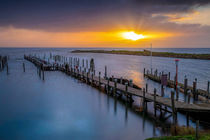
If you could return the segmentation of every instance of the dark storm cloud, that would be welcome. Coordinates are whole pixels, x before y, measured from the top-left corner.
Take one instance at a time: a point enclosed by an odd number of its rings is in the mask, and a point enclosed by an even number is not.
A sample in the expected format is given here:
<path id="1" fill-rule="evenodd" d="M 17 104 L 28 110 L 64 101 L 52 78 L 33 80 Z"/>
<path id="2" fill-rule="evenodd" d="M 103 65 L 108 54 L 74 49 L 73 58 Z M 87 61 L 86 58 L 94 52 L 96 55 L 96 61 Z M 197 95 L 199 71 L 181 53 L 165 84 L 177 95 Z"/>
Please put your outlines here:
<path id="1" fill-rule="evenodd" d="M 39 29 L 59 31 L 64 30 L 84 30 L 99 29 L 116 26 L 117 24 L 122 23 L 128 25 L 132 24 L 128 20 L 133 22 L 147 20 L 150 15 L 156 13 L 189 12 L 194 7 L 208 4 L 210 1 L 208 0 L 0 0 L 0 26 L 13 26 L 18 28 L 22 28 Z"/>

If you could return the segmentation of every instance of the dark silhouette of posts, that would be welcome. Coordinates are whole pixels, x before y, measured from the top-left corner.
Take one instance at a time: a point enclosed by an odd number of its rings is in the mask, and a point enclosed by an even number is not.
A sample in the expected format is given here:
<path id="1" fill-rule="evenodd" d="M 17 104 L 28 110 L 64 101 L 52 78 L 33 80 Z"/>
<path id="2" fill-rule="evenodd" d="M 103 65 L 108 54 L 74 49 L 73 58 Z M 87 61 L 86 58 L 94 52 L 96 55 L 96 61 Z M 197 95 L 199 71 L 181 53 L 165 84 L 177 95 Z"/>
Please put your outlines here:
<path id="1" fill-rule="evenodd" d="M 188 80 L 185 75 L 184 84 L 184 93 L 186 96 L 187 92 Z"/>
<path id="2" fill-rule="evenodd" d="M 154 90 L 154 112 L 156 118 L 156 87 Z"/>
<path id="3" fill-rule="evenodd" d="M 117 80 L 114 80 L 114 96 L 116 96 L 117 88 Z"/>
<path id="4" fill-rule="evenodd" d="M 179 94 L 180 88 L 181 87 L 177 86 L 176 95 L 176 101 L 180 100 L 179 99 Z"/>
<path id="5" fill-rule="evenodd" d="M 44 82 L 45 78 L 44 69 L 43 71 L 42 69 L 42 79 Z"/>
<path id="6" fill-rule="evenodd" d="M 25 72 L 25 63 L 23 63 L 23 72 Z"/>
<path id="7" fill-rule="evenodd" d="M 9 75 L 9 67 L 7 62 L 7 75 Z"/>
<path id="8" fill-rule="evenodd" d="M 207 89 L 208 99 L 210 95 L 209 96 L 210 92 L 210 82 L 209 80 L 207 85 Z"/>
<path id="9" fill-rule="evenodd" d="M 100 79 L 101 72 L 99 72 L 99 88 L 101 85 L 101 77 Z"/>
<path id="10" fill-rule="evenodd" d="M 168 74 L 168 80 L 170 80 L 170 71 Z"/>
<path id="11" fill-rule="evenodd" d="M 177 117 L 176 114 L 175 104 L 174 97 L 174 91 L 171 91 L 171 100 L 172 112 L 173 120 L 173 124 L 176 125 L 176 120 L 177 122 L 176 117 Z"/>
<path id="12" fill-rule="evenodd" d="M 193 83 L 193 92 L 194 100 L 196 100 L 196 102 L 198 98 L 197 91 L 197 79 L 195 79 L 195 81 Z"/>
<path id="13" fill-rule="evenodd" d="M 104 76 L 106 80 L 107 77 L 107 66 L 105 66 L 105 75 Z"/>
<path id="14" fill-rule="evenodd" d="M 199 138 L 199 120 L 196 120 L 196 140 L 200 139 Z"/>
<path id="15" fill-rule="evenodd" d="M 148 91 L 148 84 L 146 82 L 146 94 Z"/>
<path id="16" fill-rule="evenodd" d="M 125 86 L 125 92 L 126 98 L 128 101 L 128 83 L 126 81 Z"/>
<path id="17" fill-rule="evenodd" d="M 143 108 L 144 112 L 146 107 L 145 106 L 146 99 L 145 101 L 145 88 L 143 88 Z"/>
<path id="18" fill-rule="evenodd" d="M 108 78 L 107 83 L 107 94 L 109 94 L 109 88 L 110 90 L 109 82 L 110 82 Z"/>

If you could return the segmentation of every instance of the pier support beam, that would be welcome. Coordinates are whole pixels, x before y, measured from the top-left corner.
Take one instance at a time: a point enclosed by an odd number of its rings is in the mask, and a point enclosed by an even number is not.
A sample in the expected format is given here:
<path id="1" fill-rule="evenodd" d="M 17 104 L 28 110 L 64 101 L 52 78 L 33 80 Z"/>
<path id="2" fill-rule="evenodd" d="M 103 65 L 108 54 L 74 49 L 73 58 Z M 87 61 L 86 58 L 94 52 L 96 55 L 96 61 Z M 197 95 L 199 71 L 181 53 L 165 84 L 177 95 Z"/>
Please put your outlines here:
<path id="1" fill-rule="evenodd" d="M 154 114 L 156 118 L 156 87 L 154 90 Z"/>
<path id="2" fill-rule="evenodd" d="M 23 63 L 23 72 L 25 72 L 25 63 Z"/>

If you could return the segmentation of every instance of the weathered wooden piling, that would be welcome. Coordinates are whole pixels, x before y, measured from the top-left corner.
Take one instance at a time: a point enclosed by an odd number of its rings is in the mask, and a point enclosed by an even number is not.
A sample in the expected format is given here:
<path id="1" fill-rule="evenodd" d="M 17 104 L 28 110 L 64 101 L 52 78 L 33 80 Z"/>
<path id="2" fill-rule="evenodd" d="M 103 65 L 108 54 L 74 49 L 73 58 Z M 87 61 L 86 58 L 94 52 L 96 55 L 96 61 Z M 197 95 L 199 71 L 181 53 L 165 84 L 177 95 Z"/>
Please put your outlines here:
<path id="1" fill-rule="evenodd" d="M 126 81 L 125 86 L 125 93 L 127 101 L 128 101 L 128 83 Z"/>
<path id="2" fill-rule="evenodd" d="M 191 98 L 190 94 L 188 94 L 188 104 L 190 104 L 190 98 Z"/>
<path id="3" fill-rule="evenodd" d="M 210 81 L 208 81 L 207 86 L 207 91 L 208 97 L 207 95 L 208 99 L 210 97 L 209 93 L 210 95 Z"/>
<path id="4" fill-rule="evenodd" d="M 45 74 L 43 69 L 42 71 L 42 79 L 44 82 L 45 78 Z"/>
<path id="5" fill-rule="evenodd" d="M 171 91 L 171 99 L 172 113 L 173 119 L 173 123 L 175 126 L 177 121 L 176 118 L 177 120 L 176 116 L 177 118 L 176 113 L 175 105 L 174 98 L 174 91 Z"/>
<path id="6" fill-rule="evenodd" d="M 146 94 L 148 91 L 148 83 L 146 83 Z"/>
<path id="7" fill-rule="evenodd" d="M 88 59 L 86 59 L 86 68 L 88 68 Z"/>
<path id="8" fill-rule="evenodd" d="M 145 111 L 146 106 L 145 93 L 145 88 L 143 88 L 143 110 Z"/>
<path id="9" fill-rule="evenodd" d="M 115 79 L 114 84 L 114 96 L 116 96 L 117 88 L 117 81 Z"/>
<path id="10" fill-rule="evenodd" d="M 99 89 L 101 85 L 101 72 L 99 72 Z"/>
<path id="11" fill-rule="evenodd" d="M 9 67 L 7 62 L 7 75 L 9 75 Z"/>
<path id="12" fill-rule="evenodd" d="M 196 139 L 197 140 L 199 139 L 199 120 L 196 120 L 196 137 L 195 135 Z"/>
<path id="13" fill-rule="evenodd" d="M 188 80 L 185 75 L 184 84 L 184 93 L 186 96 L 187 92 L 188 88 L 187 90 L 188 84 Z"/>
<path id="14" fill-rule="evenodd" d="M 170 72 L 168 72 L 168 80 L 170 80 Z"/>
<path id="15" fill-rule="evenodd" d="M 154 114 L 156 118 L 156 88 L 154 88 Z"/>
<path id="16" fill-rule="evenodd" d="M 164 85 L 162 83 L 161 88 L 161 97 L 165 96 L 164 95 Z"/>
<path id="17" fill-rule="evenodd" d="M 89 73 L 87 71 L 86 75 L 87 73 L 86 79 L 86 83 L 88 83 L 89 79 L 88 80 L 88 75 Z"/>
<path id="18" fill-rule="evenodd" d="M 109 84 L 109 78 L 107 81 L 107 94 L 109 94 L 110 87 Z"/>
<path id="19" fill-rule="evenodd" d="M 23 63 L 23 72 L 25 72 L 25 63 Z"/>
<path id="20" fill-rule="evenodd" d="M 195 101 L 196 99 L 196 102 L 198 98 L 197 95 L 197 79 L 195 79 L 195 81 L 193 83 L 193 95 Z"/>
<path id="21" fill-rule="evenodd" d="M 107 66 L 105 66 L 105 69 L 104 78 L 107 79 Z"/>
<path id="22" fill-rule="evenodd" d="M 176 92 L 176 101 L 180 100 L 179 99 L 179 95 L 180 87 L 178 85 Z"/>
<path id="23" fill-rule="evenodd" d="M 93 72 L 91 75 L 91 84 L 93 85 L 94 80 L 93 79 Z"/>

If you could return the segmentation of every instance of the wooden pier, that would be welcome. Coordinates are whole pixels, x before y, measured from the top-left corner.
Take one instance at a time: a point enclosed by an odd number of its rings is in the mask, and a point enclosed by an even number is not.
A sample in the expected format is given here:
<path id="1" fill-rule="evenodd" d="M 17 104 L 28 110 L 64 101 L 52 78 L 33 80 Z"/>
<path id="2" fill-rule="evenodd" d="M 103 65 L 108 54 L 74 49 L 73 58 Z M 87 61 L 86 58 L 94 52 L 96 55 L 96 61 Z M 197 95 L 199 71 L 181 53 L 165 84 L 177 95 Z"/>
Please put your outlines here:
<path id="1" fill-rule="evenodd" d="M 182 111 L 180 112 L 193 113 L 203 113 L 210 114 L 210 104 L 205 103 L 201 104 L 194 104 L 196 103 L 190 104 L 192 103 L 186 102 L 188 103 L 174 100 L 174 95 L 173 91 L 171 94 L 171 98 L 167 98 L 160 96 L 159 97 L 156 93 L 156 89 L 154 89 L 154 93 L 150 93 L 146 90 L 144 89 L 140 89 L 132 87 L 127 84 L 123 84 L 116 81 L 117 80 L 112 80 L 112 78 L 102 77 L 100 72 L 96 76 L 95 71 L 93 72 L 89 71 L 91 70 L 83 69 L 83 70 L 77 66 L 70 65 L 66 64 L 50 64 L 45 61 L 33 56 L 24 56 L 25 59 L 31 62 L 36 65 L 39 69 L 39 70 L 46 71 L 60 71 L 66 73 L 66 74 L 85 82 L 86 83 L 92 86 L 94 86 L 101 90 L 102 89 L 108 94 L 114 96 L 114 97 L 118 97 L 126 99 L 126 101 L 131 103 L 133 100 L 133 96 L 138 97 L 142 100 L 143 98 L 143 109 L 147 109 L 147 103 L 149 102 L 153 102 L 154 104 L 154 113 L 156 117 L 156 111 L 159 109 L 161 112 L 164 111 L 168 113 L 171 113 L 171 116 L 173 116 L 174 123 L 176 123 L 177 116 L 177 112 Z M 40 78 L 41 76 L 41 72 L 39 72 Z M 43 78 L 44 76 L 44 71 L 43 73 Z"/>
<path id="2" fill-rule="evenodd" d="M 191 94 L 196 98 L 198 98 L 198 94 L 199 95 L 206 98 L 210 98 L 209 87 L 210 85 L 208 80 L 207 85 L 207 90 L 199 89 L 197 89 L 197 79 L 194 80 L 192 84 L 194 86 L 189 86 L 188 80 L 185 76 L 183 83 L 179 83 L 177 84 L 180 89 L 178 90 L 181 92 L 185 94 Z M 144 76 L 156 82 L 161 83 L 161 77 L 163 73 L 164 72 L 159 73 L 159 76 L 157 70 L 155 70 L 154 74 L 149 71 L 144 69 Z M 167 87 L 174 88 L 176 88 L 175 80 L 171 80 L 170 77 L 170 71 L 167 75 Z"/>

